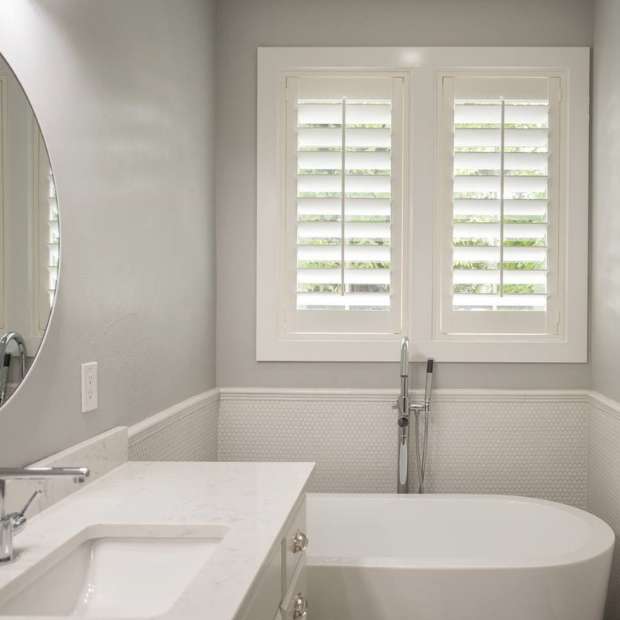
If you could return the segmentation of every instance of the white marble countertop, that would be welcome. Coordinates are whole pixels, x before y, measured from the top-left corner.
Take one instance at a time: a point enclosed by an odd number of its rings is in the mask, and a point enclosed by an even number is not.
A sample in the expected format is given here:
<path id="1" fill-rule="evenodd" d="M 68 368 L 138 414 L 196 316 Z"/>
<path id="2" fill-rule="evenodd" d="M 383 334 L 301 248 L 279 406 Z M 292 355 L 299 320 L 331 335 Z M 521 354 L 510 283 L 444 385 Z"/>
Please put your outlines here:
<path id="1" fill-rule="evenodd" d="M 0 605 L 18 591 L 33 568 L 51 554 L 75 544 L 75 538 L 87 528 L 97 525 L 131 526 L 136 525 L 164 525 L 187 526 L 221 525 L 229 529 L 213 554 L 171 609 L 161 618 L 199 618 L 203 620 L 232 620 L 237 612 L 291 511 L 303 492 L 314 465 L 309 463 L 146 462 L 131 462 L 117 468 L 99 480 L 34 517 L 15 539 L 15 547 L 19 554 L 14 562 L 0 566 Z"/>

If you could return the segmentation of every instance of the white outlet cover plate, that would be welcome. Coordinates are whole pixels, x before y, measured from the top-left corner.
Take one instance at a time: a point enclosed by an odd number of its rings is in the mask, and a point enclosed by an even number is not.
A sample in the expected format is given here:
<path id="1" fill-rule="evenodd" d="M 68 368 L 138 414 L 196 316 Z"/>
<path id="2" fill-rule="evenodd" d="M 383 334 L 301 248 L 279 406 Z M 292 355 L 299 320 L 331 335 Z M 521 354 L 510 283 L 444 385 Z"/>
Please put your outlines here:
<path id="1" fill-rule="evenodd" d="M 83 413 L 89 412 L 97 409 L 98 405 L 98 366 L 97 362 L 89 362 L 81 365 L 81 388 L 82 410 Z"/>

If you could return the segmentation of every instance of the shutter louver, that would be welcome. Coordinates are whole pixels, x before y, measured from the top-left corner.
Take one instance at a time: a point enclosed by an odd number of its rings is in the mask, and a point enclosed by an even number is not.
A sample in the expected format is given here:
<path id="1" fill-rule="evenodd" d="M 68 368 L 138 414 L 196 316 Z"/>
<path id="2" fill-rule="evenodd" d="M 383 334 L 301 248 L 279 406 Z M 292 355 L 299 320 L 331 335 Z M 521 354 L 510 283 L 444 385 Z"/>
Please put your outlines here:
<path id="1" fill-rule="evenodd" d="M 391 280 L 391 120 L 392 108 L 390 99 L 367 97 L 324 98 L 298 98 L 296 102 L 297 118 L 297 195 L 297 310 L 363 310 L 384 311 L 390 309 Z"/>
<path id="2" fill-rule="evenodd" d="M 59 263 L 59 249 L 60 243 L 59 216 L 57 200 L 55 183 L 51 168 L 48 167 L 48 190 L 47 194 L 49 235 L 48 244 L 48 268 L 49 278 L 48 291 L 49 307 L 53 307 L 54 298 L 57 286 Z"/>
<path id="3" fill-rule="evenodd" d="M 548 235 L 549 115 L 549 101 L 544 99 L 454 98 L 453 153 L 452 304 L 453 310 L 545 311 L 547 306 Z"/>

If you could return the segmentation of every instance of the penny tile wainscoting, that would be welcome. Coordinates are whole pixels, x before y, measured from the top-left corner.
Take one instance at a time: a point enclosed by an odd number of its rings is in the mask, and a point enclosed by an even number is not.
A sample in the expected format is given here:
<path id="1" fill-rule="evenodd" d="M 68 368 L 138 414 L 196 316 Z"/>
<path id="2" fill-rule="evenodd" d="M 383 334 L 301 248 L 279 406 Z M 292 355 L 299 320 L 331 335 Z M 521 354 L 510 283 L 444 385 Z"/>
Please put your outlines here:
<path id="1" fill-rule="evenodd" d="M 217 460 L 217 443 L 219 396 L 218 390 L 213 389 L 188 399 L 156 414 L 129 428 L 129 459 L 135 461 L 159 460 L 164 461 L 202 461 Z"/>
<path id="2" fill-rule="evenodd" d="M 438 390 L 434 395 L 429 444 L 428 492 L 517 494 L 545 498 L 585 508 L 587 500 L 588 395 L 583 392 L 520 392 L 508 391 Z M 397 394 L 391 391 L 259 390 L 221 389 L 218 454 L 219 460 L 313 460 L 317 463 L 310 490 L 325 492 L 394 492 L 396 477 L 396 413 L 391 409 Z"/>
<path id="3" fill-rule="evenodd" d="M 437 390 L 434 395 L 429 448 L 428 492 L 477 493 L 501 493 L 531 496 L 587 507 L 604 516 L 617 505 L 620 526 L 620 438 L 620 404 L 585 390 L 529 391 L 485 390 Z M 128 429 L 129 460 L 315 461 L 317 465 L 310 490 L 325 492 L 392 492 L 396 475 L 394 390 L 336 390 L 224 388 L 211 390 L 170 407 Z"/>

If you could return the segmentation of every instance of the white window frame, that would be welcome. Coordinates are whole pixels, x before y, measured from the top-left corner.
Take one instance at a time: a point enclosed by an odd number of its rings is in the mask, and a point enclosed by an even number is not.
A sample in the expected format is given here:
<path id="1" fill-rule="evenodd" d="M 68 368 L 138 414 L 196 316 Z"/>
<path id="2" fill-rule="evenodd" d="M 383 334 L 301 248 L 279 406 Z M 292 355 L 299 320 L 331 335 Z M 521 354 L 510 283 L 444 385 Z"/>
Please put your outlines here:
<path id="1" fill-rule="evenodd" d="M 258 48 L 257 213 L 257 361 L 392 361 L 397 359 L 400 336 L 410 335 L 412 360 L 432 357 L 443 362 L 587 362 L 587 329 L 589 113 L 589 48 L 572 47 L 518 47 L 487 48 L 466 47 Z M 280 158 L 284 112 L 282 81 L 288 73 L 316 71 L 392 71 L 408 75 L 406 157 L 403 230 L 403 297 L 406 301 L 401 330 L 389 335 L 358 334 L 304 335 L 285 333 L 280 306 L 285 214 L 282 197 L 282 163 Z M 536 74 L 559 76 L 562 81 L 565 157 L 560 209 L 561 243 L 559 253 L 563 267 L 558 283 L 561 293 L 557 334 L 443 334 L 439 326 L 439 230 L 442 220 L 441 184 L 442 165 L 439 146 L 440 99 L 438 85 L 444 75 L 487 71 L 499 74 Z"/>
<path id="2" fill-rule="evenodd" d="M 408 258 L 404 252 L 406 235 L 407 191 L 405 182 L 407 166 L 406 142 L 408 115 L 409 72 L 384 66 L 311 64 L 309 57 L 300 64 L 287 62 L 286 50 L 274 48 L 259 49 L 258 141 L 257 146 L 258 178 L 257 360 L 317 361 L 367 361 L 392 359 L 394 348 L 404 333 L 407 313 Z M 285 153 L 296 150 L 296 145 L 290 144 L 291 133 L 285 126 L 291 115 L 290 102 L 286 101 L 287 86 L 305 77 L 360 79 L 374 77 L 393 79 L 395 114 L 402 128 L 392 136 L 394 149 L 398 149 L 402 163 L 399 170 L 392 171 L 392 196 L 396 197 L 392 215 L 392 306 L 389 311 L 296 311 L 294 288 L 295 272 L 289 262 L 296 252 L 292 231 L 295 226 L 295 201 L 287 192 L 286 180 L 295 174 L 291 160 L 285 162 Z M 277 64 L 270 55 L 279 57 Z"/>

